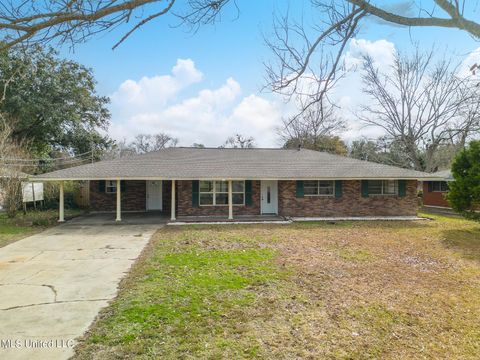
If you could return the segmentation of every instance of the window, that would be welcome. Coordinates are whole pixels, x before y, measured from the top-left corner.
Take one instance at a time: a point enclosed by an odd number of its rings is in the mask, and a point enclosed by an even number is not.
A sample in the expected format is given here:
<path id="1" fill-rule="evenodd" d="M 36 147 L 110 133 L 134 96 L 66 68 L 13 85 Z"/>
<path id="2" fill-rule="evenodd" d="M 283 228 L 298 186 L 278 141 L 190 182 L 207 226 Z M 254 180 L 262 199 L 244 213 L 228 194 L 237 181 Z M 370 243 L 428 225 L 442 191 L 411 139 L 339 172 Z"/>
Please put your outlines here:
<path id="1" fill-rule="evenodd" d="M 433 181 L 432 184 L 432 191 L 435 192 L 447 192 L 448 190 L 448 183 L 444 181 Z"/>
<path id="2" fill-rule="evenodd" d="M 202 206 L 224 206 L 228 205 L 228 181 L 199 181 L 199 204 Z M 244 205 L 245 197 L 245 185 L 244 181 L 232 181 L 232 201 L 233 205 Z"/>
<path id="3" fill-rule="evenodd" d="M 117 192 L 117 184 L 116 180 L 108 180 L 106 181 L 105 192 L 108 193 L 112 193 L 112 194 Z"/>
<path id="4" fill-rule="evenodd" d="M 324 180 L 309 180 L 304 182 L 304 196 L 334 196 L 334 181 Z"/>
<path id="5" fill-rule="evenodd" d="M 371 195 L 394 195 L 398 194 L 398 181 L 394 180 L 369 180 L 368 183 L 368 193 Z"/>

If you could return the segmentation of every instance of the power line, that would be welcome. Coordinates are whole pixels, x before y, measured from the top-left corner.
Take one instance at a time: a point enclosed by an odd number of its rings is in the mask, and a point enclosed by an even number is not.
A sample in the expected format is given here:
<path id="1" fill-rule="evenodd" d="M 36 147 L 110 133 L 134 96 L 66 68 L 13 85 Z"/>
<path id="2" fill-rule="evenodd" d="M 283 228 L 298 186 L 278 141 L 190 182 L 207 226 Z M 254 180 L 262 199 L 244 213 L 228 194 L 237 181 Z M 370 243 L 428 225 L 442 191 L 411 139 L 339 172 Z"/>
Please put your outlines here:
<path id="1" fill-rule="evenodd" d="M 76 155 L 70 157 L 52 158 L 42 158 L 32 159 L 12 158 L 0 158 L 0 161 L 4 160 L 7 161 L 29 162 L 51 162 L 63 160 L 67 161 L 73 159 L 79 158 L 86 155 L 93 155 L 94 151 L 93 149 L 90 151 Z"/>

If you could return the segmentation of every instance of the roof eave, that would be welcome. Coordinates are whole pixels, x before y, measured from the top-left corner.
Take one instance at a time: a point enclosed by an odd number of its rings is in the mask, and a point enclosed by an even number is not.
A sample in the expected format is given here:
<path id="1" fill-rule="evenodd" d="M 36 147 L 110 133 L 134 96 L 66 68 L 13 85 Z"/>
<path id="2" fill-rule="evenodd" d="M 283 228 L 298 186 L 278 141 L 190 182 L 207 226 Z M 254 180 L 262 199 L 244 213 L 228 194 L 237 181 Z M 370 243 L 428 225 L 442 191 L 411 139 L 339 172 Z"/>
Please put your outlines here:
<path id="1" fill-rule="evenodd" d="M 168 180 L 166 181 L 175 180 L 181 181 L 202 180 L 246 180 L 244 179 L 253 180 L 282 180 L 286 181 L 291 180 L 330 180 L 407 180 L 430 181 L 442 181 L 442 178 L 428 176 L 424 177 L 420 176 L 407 176 L 373 177 L 344 177 L 340 176 L 332 177 L 321 177 L 317 176 L 313 177 L 214 177 L 210 176 L 200 177 L 57 177 L 45 177 L 38 176 L 34 177 L 30 177 L 29 180 L 36 181 L 85 181 L 108 180 Z"/>

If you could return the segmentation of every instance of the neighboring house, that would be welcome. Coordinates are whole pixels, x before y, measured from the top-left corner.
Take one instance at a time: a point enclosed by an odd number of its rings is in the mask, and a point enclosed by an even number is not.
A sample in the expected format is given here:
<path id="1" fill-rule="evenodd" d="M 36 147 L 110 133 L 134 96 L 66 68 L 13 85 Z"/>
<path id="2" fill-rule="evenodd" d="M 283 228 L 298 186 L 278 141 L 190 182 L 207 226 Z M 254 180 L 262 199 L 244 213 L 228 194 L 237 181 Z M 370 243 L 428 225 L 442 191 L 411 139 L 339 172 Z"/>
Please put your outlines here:
<path id="1" fill-rule="evenodd" d="M 94 211 L 117 211 L 117 220 L 121 220 L 121 211 L 161 211 L 170 215 L 173 220 L 180 216 L 224 216 L 232 219 L 237 215 L 252 215 L 275 214 L 287 217 L 415 216 L 417 211 L 417 181 L 432 179 L 430 174 L 304 149 L 295 150 L 278 149 L 169 148 L 155 152 L 64 169 L 36 176 L 36 180 L 61 181 L 60 189 L 62 195 L 63 181 L 68 180 L 90 181 L 90 209 Z M 61 208 L 60 221 L 63 221 Z"/>
<path id="2" fill-rule="evenodd" d="M 450 205 L 445 197 L 448 192 L 448 183 L 454 180 L 450 170 L 445 170 L 444 171 L 440 171 L 431 175 L 438 177 L 440 179 L 436 181 L 423 181 L 423 205 L 428 206 L 443 207 L 450 208 Z"/>

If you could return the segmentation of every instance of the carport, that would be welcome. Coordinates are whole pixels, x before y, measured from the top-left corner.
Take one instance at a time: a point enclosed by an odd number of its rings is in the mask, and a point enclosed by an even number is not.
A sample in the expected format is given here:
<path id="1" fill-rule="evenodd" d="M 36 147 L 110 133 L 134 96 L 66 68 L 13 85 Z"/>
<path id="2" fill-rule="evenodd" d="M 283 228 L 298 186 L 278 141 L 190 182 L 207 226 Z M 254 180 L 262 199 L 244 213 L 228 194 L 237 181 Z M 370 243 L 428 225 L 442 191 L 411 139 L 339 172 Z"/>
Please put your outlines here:
<path id="1" fill-rule="evenodd" d="M 122 181 L 127 180 L 118 178 L 114 180 L 116 183 L 116 206 L 115 215 L 116 213 L 115 221 L 118 222 L 122 221 Z M 71 179 L 57 179 L 49 181 L 59 181 L 59 217 L 58 222 L 65 222 L 64 213 L 65 204 L 64 187 L 64 182 L 67 180 L 73 180 Z M 170 220 L 175 222 L 176 218 L 176 181 L 171 179 L 171 187 L 170 210 Z M 76 180 L 99 180 L 97 179 L 73 179 Z M 143 180 L 148 181 L 145 179 L 128 179 L 131 180 Z M 164 179 L 156 179 L 155 180 L 161 181 Z M 113 179 L 108 179 L 106 180 L 110 181 Z"/>

